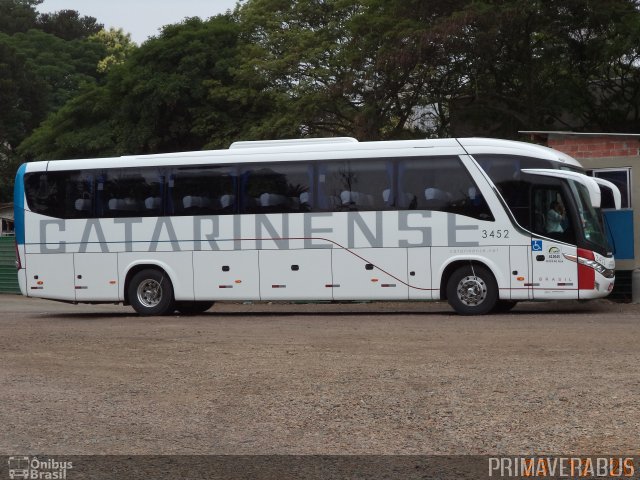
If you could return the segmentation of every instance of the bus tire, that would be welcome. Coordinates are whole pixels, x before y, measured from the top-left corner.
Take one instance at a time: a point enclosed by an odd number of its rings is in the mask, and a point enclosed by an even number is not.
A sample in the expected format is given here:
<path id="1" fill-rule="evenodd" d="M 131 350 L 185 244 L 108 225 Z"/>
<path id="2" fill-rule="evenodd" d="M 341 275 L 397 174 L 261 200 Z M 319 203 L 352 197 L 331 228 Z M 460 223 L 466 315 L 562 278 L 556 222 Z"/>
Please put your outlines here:
<path id="1" fill-rule="evenodd" d="M 178 312 L 184 315 L 194 315 L 203 313 L 210 309 L 214 304 L 216 302 L 210 301 L 181 301 L 176 303 L 175 307 Z"/>
<path id="2" fill-rule="evenodd" d="M 144 316 L 164 315 L 174 312 L 174 296 L 172 284 L 167 274 L 163 271 L 156 269 L 144 269 L 134 275 L 128 286 L 128 293 L 130 304 L 139 315 Z"/>
<path id="3" fill-rule="evenodd" d="M 466 265 L 455 270 L 448 280 L 447 287 L 447 299 L 452 308 L 460 315 L 482 315 L 488 313 L 493 310 L 498 300 L 498 290 L 497 283 L 492 273 L 486 267 L 479 265 Z"/>

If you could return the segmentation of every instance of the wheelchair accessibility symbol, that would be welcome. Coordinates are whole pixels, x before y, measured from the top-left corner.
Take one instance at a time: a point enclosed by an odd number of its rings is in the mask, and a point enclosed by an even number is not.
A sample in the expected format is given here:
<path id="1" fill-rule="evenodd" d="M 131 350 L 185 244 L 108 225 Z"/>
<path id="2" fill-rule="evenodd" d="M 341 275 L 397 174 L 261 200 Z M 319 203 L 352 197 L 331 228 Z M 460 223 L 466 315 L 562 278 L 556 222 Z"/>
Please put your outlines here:
<path id="1" fill-rule="evenodd" d="M 532 251 L 535 252 L 539 251 L 543 251 L 543 241 L 541 240 L 532 240 L 531 243 Z"/>

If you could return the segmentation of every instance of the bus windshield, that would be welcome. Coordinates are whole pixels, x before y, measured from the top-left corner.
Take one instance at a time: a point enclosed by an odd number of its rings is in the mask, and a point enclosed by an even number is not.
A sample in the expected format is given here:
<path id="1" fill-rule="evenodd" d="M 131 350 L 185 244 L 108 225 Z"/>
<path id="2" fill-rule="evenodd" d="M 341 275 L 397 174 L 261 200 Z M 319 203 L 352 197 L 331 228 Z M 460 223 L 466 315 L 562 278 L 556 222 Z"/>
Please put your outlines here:
<path id="1" fill-rule="evenodd" d="M 602 226 L 601 217 L 591 203 L 589 197 L 586 187 L 572 180 L 569 180 L 569 185 L 574 195 L 581 224 L 580 233 L 577 233 L 589 244 L 593 244 L 598 252 L 605 255 L 612 251 Z"/>

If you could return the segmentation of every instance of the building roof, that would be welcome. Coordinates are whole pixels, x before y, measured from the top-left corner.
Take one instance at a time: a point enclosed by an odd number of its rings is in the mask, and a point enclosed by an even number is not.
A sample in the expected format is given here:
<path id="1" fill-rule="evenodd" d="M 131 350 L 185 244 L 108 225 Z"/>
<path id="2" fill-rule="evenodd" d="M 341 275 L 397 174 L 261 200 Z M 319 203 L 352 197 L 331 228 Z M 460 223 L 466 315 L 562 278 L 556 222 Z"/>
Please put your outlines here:
<path id="1" fill-rule="evenodd" d="M 588 132 L 557 131 L 546 131 L 527 130 L 523 131 L 517 131 L 521 134 L 546 135 L 552 135 L 592 136 L 611 136 L 634 137 L 640 137 L 640 134 L 632 133 L 626 133 Z"/>

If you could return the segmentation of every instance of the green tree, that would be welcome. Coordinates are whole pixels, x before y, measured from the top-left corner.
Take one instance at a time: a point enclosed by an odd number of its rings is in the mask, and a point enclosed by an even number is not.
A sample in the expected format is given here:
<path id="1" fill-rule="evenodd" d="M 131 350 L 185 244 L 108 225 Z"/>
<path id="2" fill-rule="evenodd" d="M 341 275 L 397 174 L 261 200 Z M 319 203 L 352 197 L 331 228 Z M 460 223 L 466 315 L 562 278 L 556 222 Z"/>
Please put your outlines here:
<path id="1" fill-rule="evenodd" d="M 7 37 L 0 33 L 0 113 L 0 155 L 9 155 L 26 135 L 36 126 L 46 113 L 46 99 L 42 93 L 46 87 L 45 83 L 36 76 L 28 64 L 26 56 L 20 53 L 5 41 Z"/>
<path id="2" fill-rule="evenodd" d="M 238 40 L 238 26 L 228 15 L 221 15 L 206 21 L 196 18 L 190 18 L 179 24 L 164 27 L 160 36 L 150 39 L 132 54 L 129 60 L 111 71 L 107 84 L 113 98 L 119 99 L 113 121 L 119 149 L 123 152 L 145 153 L 200 149 L 218 135 L 216 116 L 240 115 L 233 105 L 209 94 L 212 85 L 222 88 L 232 86 L 233 80 L 230 69 L 234 64 Z"/>
<path id="3" fill-rule="evenodd" d="M 0 41 L 8 44 L 25 57 L 28 66 L 38 81 L 46 84 L 44 91 L 47 101 L 47 110 L 51 112 L 56 110 L 73 97 L 82 83 L 94 81 L 98 77 L 97 68 L 98 62 L 106 56 L 106 50 L 104 46 L 98 43 L 85 40 L 78 40 L 66 41 L 55 36 L 33 29 L 25 33 L 19 33 L 9 37 L 0 35 Z"/>
<path id="4" fill-rule="evenodd" d="M 116 155 L 116 147 L 112 119 L 112 100 L 105 85 L 85 84 L 80 93 L 68 102 L 62 108 L 48 116 L 46 120 L 28 137 L 19 145 L 18 152 L 23 159 L 57 159 L 86 158 Z"/>
<path id="5" fill-rule="evenodd" d="M 521 129 L 620 130 L 630 126 L 638 108 L 638 87 L 637 52 L 639 24 L 639 15 L 637 3 L 631 0 L 557 1 L 472 1 L 456 15 L 463 20 L 458 31 L 453 33 L 452 53 L 467 67 L 466 91 L 456 99 L 454 135 L 478 134 L 514 138 Z"/>
<path id="6" fill-rule="evenodd" d="M 273 112 L 271 100 L 253 87 L 241 84 L 233 74 L 238 61 L 239 26 L 230 15 L 222 15 L 203 21 L 195 17 L 178 24 L 165 27 L 159 36 L 132 50 L 123 62 L 110 66 L 103 82 L 85 86 L 81 94 L 67 103 L 57 112 L 48 118 L 20 147 L 20 153 L 29 158 L 66 158 L 179 151 L 226 147 L 233 140 L 249 136 L 251 127 L 268 112 Z"/>
<path id="7" fill-rule="evenodd" d="M 458 83 L 452 76 L 442 37 L 445 30 L 441 24 L 453 13 L 459 2 L 426 2 L 414 0 L 364 0 L 299 0 L 293 1 L 271 0 L 253 0 L 239 9 L 238 14 L 245 32 L 245 59 L 242 72 L 249 78 L 257 73 L 267 79 L 270 90 L 279 97 L 284 110 L 276 114 L 282 123 L 285 119 L 303 135 L 353 135 L 364 140 L 370 140 L 430 134 L 438 131 L 447 98 Z M 420 123 L 420 117 L 429 117 Z"/>
<path id="8" fill-rule="evenodd" d="M 104 28 L 104 25 L 98 23 L 96 18 L 88 16 L 81 16 L 77 11 L 66 9 L 51 13 L 44 13 L 39 15 L 37 21 L 37 27 L 41 30 L 62 39 L 67 40 L 85 39 L 97 33 Z"/>
<path id="9" fill-rule="evenodd" d="M 13 178 L 20 160 L 15 154 L 15 149 L 22 139 L 35 127 L 46 111 L 46 104 L 44 96 L 40 94 L 46 85 L 36 79 L 27 64 L 25 56 L 20 54 L 12 47 L 3 42 L 0 33 L 0 113 L 0 167 L 0 202 L 10 201 L 12 197 Z"/>
<path id="10" fill-rule="evenodd" d="M 74 96 L 82 84 L 95 81 L 97 74 L 96 67 L 99 60 L 106 55 L 102 45 L 84 40 L 67 41 L 38 29 L 45 25 L 54 25 L 40 18 L 35 8 L 42 0 L 0 0 L 0 113 L 0 200 L 6 201 L 11 198 L 13 179 L 17 165 L 25 159 L 17 154 L 17 147 L 40 123 L 49 113 L 56 110 Z M 65 18 L 74 18 L 91 32 L 91 20 L 68 11 Z M 61 22 L 65 15 L 58 15 L 57 19 Z M 71 22 L 64 25 L 71 27 Z"/>
<path id="11" fill-rule="evenodd" d="M 32 28 L 36 28 L 38 14 L 35 7 L 45 0 L 0 0 L 0 32 L 11 35 L 20 32 L 25 32 Z"/>
<path id="12" fill-rule="evenodd" d="M 129 55 L 135 51 L 136 45 L 131 39 L 131 34 L 123 32 L 123 29 L 116 29 L 112 27 L 108 30 L 103 29 L 88 38 L 105 46 L 106 50 L 106 56 L 99 61 L 97 67 L 98 71 L 102 73 L 107 71 L 111 66 L 123 63 Z"/>
<path id="13" fill-rule="evenodd" d="M 567 50 L 566 76 L 563 80 L 567 92 L 574 93 L 565 97 L 562 107 L 575 119 L 571 126 L 577 129 L 592 131 L 637 132 L 640 126 L 640 5 L 634 0 L 605 1 L 601 0 L 585 3 L 575 0 L 563 6 L 563 22 L 558 22 L 557 34 L 565 42 Z M 583 18 L 582 22 L 576 22 L 576 18 Z"/>

